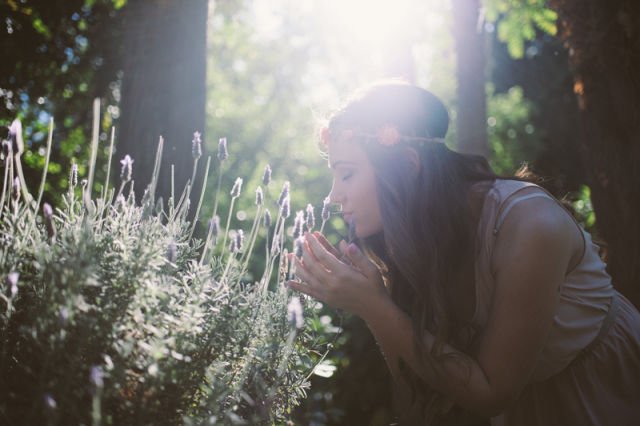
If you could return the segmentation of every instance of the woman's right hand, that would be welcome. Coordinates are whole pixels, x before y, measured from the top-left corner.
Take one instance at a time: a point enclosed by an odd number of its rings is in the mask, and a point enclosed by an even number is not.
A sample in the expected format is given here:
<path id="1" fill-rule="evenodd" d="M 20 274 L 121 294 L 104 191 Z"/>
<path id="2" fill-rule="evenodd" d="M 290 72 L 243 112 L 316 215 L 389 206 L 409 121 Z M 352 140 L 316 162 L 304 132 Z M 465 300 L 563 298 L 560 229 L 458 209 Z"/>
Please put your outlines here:
<path id="1" fill-rule="evenodd" d="M 291 288 L 313 297 L 334 307 L 344 309 L 364 318 L 369 308 L 376 305 L 376 299 L 389 297 L 378 269 L 355 244 L 348 244 L 343 241 L 339 244 L 340 252 L 336 249 L 320 234 L 306 234 L 302 259 L 295 258 L 296 274 L 303 282 L 291 281 L 287 283 Z"/>

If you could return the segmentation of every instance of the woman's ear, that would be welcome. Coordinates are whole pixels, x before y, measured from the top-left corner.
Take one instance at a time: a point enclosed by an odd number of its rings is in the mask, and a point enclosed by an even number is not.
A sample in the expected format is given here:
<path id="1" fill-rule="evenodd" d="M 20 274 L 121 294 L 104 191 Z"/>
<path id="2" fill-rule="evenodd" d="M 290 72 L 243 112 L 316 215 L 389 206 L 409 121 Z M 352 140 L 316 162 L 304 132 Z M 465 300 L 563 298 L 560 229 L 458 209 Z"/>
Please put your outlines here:
<path id="1" fill-rule="evenodd" d="M 407 147 L 405 150 L 405 154 L 408 164 L 411 169 L 410 171 L 413 178 L 417 178 L 420 173 L 422 167 L 421 162 L 420 156 L 418 152 L 415 148 L 411 147 Z"/>

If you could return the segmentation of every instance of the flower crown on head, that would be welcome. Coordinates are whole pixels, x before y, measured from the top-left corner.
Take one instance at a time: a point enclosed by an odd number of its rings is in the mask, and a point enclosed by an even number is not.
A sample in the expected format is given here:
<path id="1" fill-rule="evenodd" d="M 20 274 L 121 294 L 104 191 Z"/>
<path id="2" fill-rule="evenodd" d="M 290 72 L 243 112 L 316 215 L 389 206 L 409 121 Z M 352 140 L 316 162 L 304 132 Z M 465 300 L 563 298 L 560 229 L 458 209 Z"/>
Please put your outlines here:
<path id="1" fill-rule="evenodd" d="M 337 140 L 346 141 L 356 138 L 366 143 L 372 142 L 376 142 L 381 145 L 388 146 L 394 146 L 401 142 L 434 143 L 443 143 L 446 141 L 442 138 L 436 138 L 404 135 L 399 132 L 397 128 L 391 125 L 386 125 L 378 129 L 377 133 L 366 133 L 358 130 L 350 129 L 343 130 L 337 136 Z M 321 132 L 321 143 L 327 147 L 331 136 L 329 129 L 325 127 Z"/>

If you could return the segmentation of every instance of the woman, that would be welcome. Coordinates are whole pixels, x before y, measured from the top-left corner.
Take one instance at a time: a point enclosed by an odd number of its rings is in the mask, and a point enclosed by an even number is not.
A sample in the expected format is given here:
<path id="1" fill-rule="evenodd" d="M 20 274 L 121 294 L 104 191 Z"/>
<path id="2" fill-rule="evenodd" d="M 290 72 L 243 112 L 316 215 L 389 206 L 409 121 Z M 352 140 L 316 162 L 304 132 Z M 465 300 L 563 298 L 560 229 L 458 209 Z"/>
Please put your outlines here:
<path id="1" fill-rule="evenodd" d="M 614 289 L 590 237 L 552 196 L 534 184 L 515 179 L 502 179 L 493 173 L 483 158 L 451 152 L 442 142 L 448 127 L 448 115 L 442 102 L 426 90 L 403 83 L 376 84 L 355 97 L 331 118 L 323 136 L 334 178 L 330 201 L 341 204 L 345 220 L 355 232 L 356 243 L 341 242 L 336 250 L 318 233 L 306 235 L 304 255 L 295 261 L 298 281 L 289 281 L 288 286 L 337 308 L 345 309 L 363 318 L 376 338 L 399 389 L 412 390 L 403 396 L 402 424 L 462 424 L 464 417 L 491 418 L 492 424 L 517 425 L 629 425 L 640 422 L 640 313 Z"/>

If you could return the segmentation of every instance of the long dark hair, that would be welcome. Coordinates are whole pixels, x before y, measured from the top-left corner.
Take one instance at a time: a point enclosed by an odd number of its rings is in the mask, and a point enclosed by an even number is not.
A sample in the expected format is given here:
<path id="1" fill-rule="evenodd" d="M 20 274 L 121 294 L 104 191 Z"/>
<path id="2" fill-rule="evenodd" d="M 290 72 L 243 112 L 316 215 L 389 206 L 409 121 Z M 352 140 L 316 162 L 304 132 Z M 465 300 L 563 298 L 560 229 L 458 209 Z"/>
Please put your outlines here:
<path id="1" fill-rule="evenodd" d="M 474 183 L 486 182 L 488 187 L 498 177 L 483 157 L 458 153 L 448 149 L 444 143 L 436 141 L 419 143 L 408 141 L 389 146 L 373 142 L 363 143 L 364 150 L 374 169 L 380 210 L 384 231 L 361 242 L 368 254 L 378 265 L 390 286 L 393 300 L 411 316 L 417 351 L 425 367 L 441 378 L 444 343 L 456 342 L 459 349 L 467 351 L 471 342 L 458 341 L 459 333 L 468 323 L 455 312 L 461 297 L 472 297 L 475 304 L 474 260 L 478 211 L 472 205 Z M 424 89 L 400 82 L 385 82 L 372 85 L 358 93 L 331 117 L 328 124 L 329 134 L 335 134 L 343 130 L 355 129 L 365 134 L 374 134 L 383 126 L 392 126 L 402 135 L 421 138 L 444 138 L 450 121 L 445 106 L 436 96 Z M 444 404 L 442 396 L 423 389 L 428 395 L 424 415 L 432 421 L 438 417 Z M 435 335 L 435 344 L 428 351 L 423 340 L 424 329 Z M 415 390 L 420 390 L 419 380 L 412 380 Z M 359 143 L 355 138 L 347 143 Z"/>

